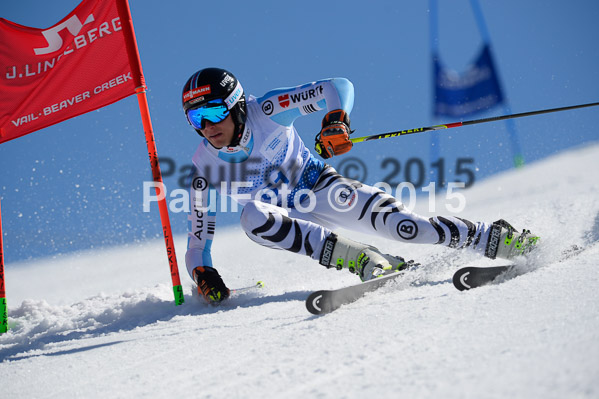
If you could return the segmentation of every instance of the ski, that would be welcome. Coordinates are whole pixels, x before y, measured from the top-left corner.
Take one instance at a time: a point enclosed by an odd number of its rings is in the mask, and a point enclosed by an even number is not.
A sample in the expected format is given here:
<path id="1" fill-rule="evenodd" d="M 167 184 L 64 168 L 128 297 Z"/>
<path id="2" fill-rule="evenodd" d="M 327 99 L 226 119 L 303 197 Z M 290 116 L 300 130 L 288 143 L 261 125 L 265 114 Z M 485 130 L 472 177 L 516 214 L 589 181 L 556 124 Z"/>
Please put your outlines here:
<path id="1" fill-rule="evenodd" d="M 367 293 L 374 291 L 405 273 L 401 272 L 397 272 L 365 282 L 333 290 L 321 290 L 313 292 L 307 297 L 305 305 L 308 311 L 315 315 L 323 315 L 334 311 L 343 305 L 354 302 L 359 299 Z M 489 284 L 493 282 L 500 277 L 513 277 L 518 274 L 522 274 L 523 270 L 517 270 L 516 264 L 509 264 L 500 266 L 486 267 L 481 267 L 471 266 L 460 268 L 454 273 L 452 281 L 455 287 L 461 291 L 467 290 Z M 584 250 L 583 246 L 573 245 L 562 252 L 562 256 L 557 262 L 561 262 L 578 254 Z"/>
<path id="2" fill-rule="evenodd" d="M 485 267 L 476 267 L 472 266 L 460 268 L 454 273 L 452 281 L 456 288 L 461 291 L 472 289 L 491 283 L 500 276 L 514 270 L 515 265 L 501 265 L 503 266 Z"/>
<path id="3" fill-rule="evenodd" d="M 367 293 L 375 290 L 381 287 L 391 280 L 395 279 L 404 274 L 401 272 L 394 272 L 394 273 L 380 277 L 361 283 L 333 290 L 321 290 L 311 293 L 306 300 L 306 307 L 309 312 L 315 315 L 320 315 L 329 313 L 337 309 L 343 305 L 351 303 L 357 300 Z"/>
<path id="4" fill-rule="evenodd" d="M 490 267 L 477 267 L 471 266 L 458 269 L 454 274 L 452 280 L 454 285 L 458 290 L 463 291 L 483 286 L 491 283 L 501 276 L 513 277 L 526 272 L 522 270 L 516 270 L 516 265 L 506 265 Z M 575 256 L 584 251 L 584 247 L 577 245 L 572 245 L 564 250 L 563 249 L 561 256 L 556 262 L 560 263 Z"/>

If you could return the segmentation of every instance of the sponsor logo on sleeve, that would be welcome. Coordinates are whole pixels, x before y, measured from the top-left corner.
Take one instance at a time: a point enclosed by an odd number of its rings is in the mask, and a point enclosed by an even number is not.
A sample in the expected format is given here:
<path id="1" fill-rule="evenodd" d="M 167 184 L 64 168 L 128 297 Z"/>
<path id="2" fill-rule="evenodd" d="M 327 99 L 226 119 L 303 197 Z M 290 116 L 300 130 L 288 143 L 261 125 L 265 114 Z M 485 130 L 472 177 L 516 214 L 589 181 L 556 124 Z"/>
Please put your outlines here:
<path id="1" fill-rule="evenodd" d="M 287 108 L 290 105 L 289 94 L 285 94 L 285 95 L 278 96 L 279 105 L 283 108 Z"/>

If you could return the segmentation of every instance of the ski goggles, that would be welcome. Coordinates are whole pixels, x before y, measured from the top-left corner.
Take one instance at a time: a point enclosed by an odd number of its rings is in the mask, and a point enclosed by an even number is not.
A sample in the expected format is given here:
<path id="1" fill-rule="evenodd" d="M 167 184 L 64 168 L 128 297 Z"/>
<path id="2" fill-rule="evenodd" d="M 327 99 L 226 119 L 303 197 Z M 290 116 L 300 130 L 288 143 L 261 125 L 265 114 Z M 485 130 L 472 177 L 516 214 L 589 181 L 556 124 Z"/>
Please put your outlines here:
<path id="1" fill-rule="evenodd" d="M 193 108 L 187 111 L 187 116 L 188 120 L 193 127 L 197 129 L 205 129 L 205 121 L 207 120 L 213 123 L 218 123 L 223 121 L 230 113 L 228 107 L 222 99 L 208 101 L 206 104 L 196 108 Z"/>

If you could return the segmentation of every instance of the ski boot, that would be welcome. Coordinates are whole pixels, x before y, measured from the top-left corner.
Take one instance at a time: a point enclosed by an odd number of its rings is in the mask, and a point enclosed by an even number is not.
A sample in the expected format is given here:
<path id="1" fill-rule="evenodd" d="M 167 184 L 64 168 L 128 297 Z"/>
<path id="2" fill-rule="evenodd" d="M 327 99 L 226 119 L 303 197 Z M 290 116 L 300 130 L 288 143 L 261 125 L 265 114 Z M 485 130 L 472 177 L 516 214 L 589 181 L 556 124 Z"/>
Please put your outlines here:
<path id="1" fill-rule="evenodd" d="M 367 281 L 377 277 L 407 268 L 412 262 L 406 262 L 403 258 L 381 253 L 377 248 L 341 237 L 333 233 L 326 238 L 320 258 L 320 264 L 329 268 L 334 267 L 338 270 L 346 268 L 352 273 L 358 274 L 362 281 Z"/>
<path id="2" fill-rule="evenodd" d="M 485 256 L 492 259 L 498 258 L 507 259 L 511 259 L 517 256 L 525 255 L 534 249 L 540 237 L 531 234 L 530 230 L 524 230 L 519 234 L 514 227 L 504 220 L 500 220 L 493 223 L 489 232 L 489 236 L 485 251 Z"/>

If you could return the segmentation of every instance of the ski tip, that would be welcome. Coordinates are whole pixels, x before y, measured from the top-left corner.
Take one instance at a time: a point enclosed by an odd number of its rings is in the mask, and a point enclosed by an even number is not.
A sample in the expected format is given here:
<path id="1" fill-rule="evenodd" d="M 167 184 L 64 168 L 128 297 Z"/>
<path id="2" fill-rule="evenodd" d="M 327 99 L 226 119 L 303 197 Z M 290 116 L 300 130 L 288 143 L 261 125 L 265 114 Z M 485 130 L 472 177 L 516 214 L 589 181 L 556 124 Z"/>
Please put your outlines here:
<path id="1" fill-rule="evenodd" d="M 316 291 L 309 295 L 305 302 L 307 310 L 311 313 L 315 315 L 321 315 L 327 313 L 331 311 L 326 305 L 325 301 L 323 301 L 323 291 Z"/>
<path id="2" fill-rule="evenodd" d="M 515 269 L 515 265 L 501 265 L 503 266 L 481 267 L 473 267 L 475 266 L 461 268 L 454 273 L 452 280 L 453 284 L 458 290 L 463 291 L 493 283 L 495 279 L 504 274 Z"/>
<path id="3" fill-rule="evenodd" d="M 459 270 L 455 273 L 454 273 L 452 281 L 455 288 L 459 290 L 459 291 L 463 291 L 468 290 L 472 288 L 468 283 L 468 277 L 470 273 L 469 271 L 465 270 Z"/>

